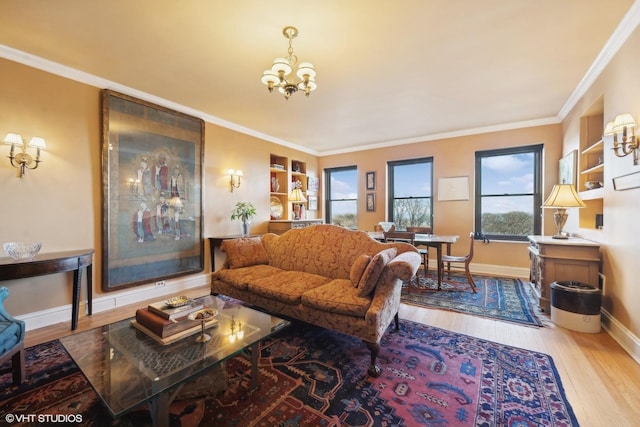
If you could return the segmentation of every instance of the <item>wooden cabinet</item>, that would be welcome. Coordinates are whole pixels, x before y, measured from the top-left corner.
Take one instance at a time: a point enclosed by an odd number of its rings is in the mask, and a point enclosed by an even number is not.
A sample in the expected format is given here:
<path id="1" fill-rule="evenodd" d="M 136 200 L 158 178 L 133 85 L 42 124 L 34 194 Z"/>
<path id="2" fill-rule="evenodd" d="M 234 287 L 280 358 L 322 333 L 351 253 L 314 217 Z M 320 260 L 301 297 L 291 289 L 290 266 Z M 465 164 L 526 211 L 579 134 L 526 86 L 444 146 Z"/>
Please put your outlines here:
<path id="1" fill-rule="evenodd" d="M 317 224 L 321 224 L 325 221 L 321 219 L 305 219 L 301 220 L 277 220 L 269 222 L 269 232 L 277 234 L 281 234 L 293 228 L 302 228 Z"/>
<path id="2" fill-rule="evenodd" d="M 599 243 L 580 238 L 554 239 L 550 236 L 528 236 L 530 244 L 528 248 L 530 260 L 530 281 L 541 309 L 546 312 L 550 313 L 550 284 L 557 281 L 574 281 L 598 287 L 600 266 Z"/>

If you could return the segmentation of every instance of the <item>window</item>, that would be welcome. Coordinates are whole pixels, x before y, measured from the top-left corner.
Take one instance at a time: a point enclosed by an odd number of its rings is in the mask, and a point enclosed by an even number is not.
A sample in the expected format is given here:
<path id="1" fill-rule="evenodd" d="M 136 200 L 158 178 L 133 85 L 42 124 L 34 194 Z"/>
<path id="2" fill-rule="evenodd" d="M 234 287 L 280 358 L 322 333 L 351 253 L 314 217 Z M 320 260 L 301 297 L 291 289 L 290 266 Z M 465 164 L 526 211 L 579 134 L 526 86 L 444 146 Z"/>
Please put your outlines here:
<path id="1" fill-rule="evenodd" d="M 484 233 L 488 238 L 498 240 L 515 240 L 526 241 L 527 235 L 540 234 L 541 228 L 541 170 L 542 145 L 529 146 L 476 152 L 475 230 Z"/>
<path id="2" fill-rule="evenodd" d="M 433 200 L 432 196 L 433 168 L 432 157 L 426 158 L 388 162 L 388 215 L 389 221 L 394 222 L 397 230 L 403 230 L 410 226 L 417 226 L 432 227 Z"/>
<path id="3" fill-rule="evenodd" d="M 357 169 L 354 165 L 349 167 L 345 167 L 325 169 L 325 178 L 326 198 L 325 202 L 326 210 L 325 217 L 328 223 L 332 224 L 341 225 L 350 229 L 357 229 L 357 202 L 358 198 L 357 181 Z"/>

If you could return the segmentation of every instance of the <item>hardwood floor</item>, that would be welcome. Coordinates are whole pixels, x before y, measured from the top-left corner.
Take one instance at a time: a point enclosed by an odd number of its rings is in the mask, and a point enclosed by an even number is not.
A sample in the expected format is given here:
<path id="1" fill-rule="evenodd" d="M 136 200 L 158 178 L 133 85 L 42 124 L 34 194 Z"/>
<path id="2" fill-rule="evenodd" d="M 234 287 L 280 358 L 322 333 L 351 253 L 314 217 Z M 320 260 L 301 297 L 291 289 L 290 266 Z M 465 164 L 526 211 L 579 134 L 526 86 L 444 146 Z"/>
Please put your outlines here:
<path id="1" fill-rule="evenodd" d="M 640 367 L 604 330 L 598 334 L 586 334 L 570 331 L 554 325 L 546 317 L 545 328 L 528 327 L 440 310 L 433 310 L 402 304 L 399 317 L 406 319 L 473 336 L 551 355 L 560 374 L 565 391 L 581 426 L 586 427 L 614 426 L 619 427 L 640 425 Z M 144 302 L 89 316 L 80 316 L 78 330 L 71 332 L 69 321 L 27 332 L 25 345 L 30 346 L 133 316 L 137 307 L 145 306 Z M 207 294 L 209 287 L 189 290 L 186 295 L 194 297 Z"/>

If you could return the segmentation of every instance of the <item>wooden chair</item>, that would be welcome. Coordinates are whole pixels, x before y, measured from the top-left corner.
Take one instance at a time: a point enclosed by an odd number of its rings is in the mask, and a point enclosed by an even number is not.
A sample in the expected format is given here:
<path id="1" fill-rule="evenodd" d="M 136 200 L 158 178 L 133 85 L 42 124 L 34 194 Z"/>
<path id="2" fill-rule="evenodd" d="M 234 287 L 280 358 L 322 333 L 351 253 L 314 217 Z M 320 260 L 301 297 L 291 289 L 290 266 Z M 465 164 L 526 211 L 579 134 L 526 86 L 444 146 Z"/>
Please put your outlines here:
<path id="1" fill-rule="evenodd" d="M 414 245 L 415 236 L 416 232 L 402 231 L 390 231 L 386 232 L 383 232 L 384 236 L 384 242 L 404 242 L 409 244 Z M 408 282 L 407 287 L 408 293 L 411 293 L 411 284 L 415 278 L 417 282 L 417 277 L 415 276 Z"/>
<path id="2" fill-rule="evenodd" d="M 464 256 L 454 256 L 443 254 L 442 259 L 441 271 L 444 271 L 444 263 L 448 263 L 448 270 L 447 274 L 450 279 L 450 263 L 459 264 L 463 264 L 466 277 L 473 291 L 473 294 L 477 292 L 475 283 L 469 269 L 469 266 L 474 254 L 474 243 L 475 241 L 473 232 L 471 232 L 469 236 L 470 240 L 470 246 L 468 254 Z"/>
<path id="3" fill-rule="evenodd" d="M 24 321 L 16 319 L 9 315 L 4 308 L 4 300 L 8 297 L 9 291 L 6 287 L 0 288 L 0 364 L 11 359 L 11 366 L 4 369 L 0 370 L 0 375 L 11 372 L 13 376 L 13 386 L 19 386 L 24 381 L 25 373 L 24 347 L 25 325 Z"/>
<path id="4" fill-rule="evenodd" d="M 422 258 L 422 264 L 424 267 L 424 274 L 426 278 L 428 268 L 428 247 L 424 245 L 416 245 L 416 246 Z M 414 232 L 417 234 L 432 234 L 432 227 L 407 227 L 407 232 Z"/>

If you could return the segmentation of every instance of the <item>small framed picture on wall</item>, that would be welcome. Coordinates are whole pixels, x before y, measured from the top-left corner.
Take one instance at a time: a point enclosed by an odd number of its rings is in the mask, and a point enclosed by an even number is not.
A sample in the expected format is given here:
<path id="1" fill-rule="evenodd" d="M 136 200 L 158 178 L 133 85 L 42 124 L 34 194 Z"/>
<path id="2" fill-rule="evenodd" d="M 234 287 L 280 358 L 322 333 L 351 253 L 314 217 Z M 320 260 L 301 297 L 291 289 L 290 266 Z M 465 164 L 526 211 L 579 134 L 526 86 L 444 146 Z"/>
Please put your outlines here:
<path id="1" fill-rule="evenodd" d="M 374 212 L 375 210 L 375 193 L 367 193 L 366 198 L 366 210 L 369 212 Z"/>
<path id="2" fill-rule="evenodd" d="M 313 195 L 314 196 L 311 195 L 307 196 L 308 202 L 308 208 L 306 208 L 310 211 L 316 211 L 318 208 L 318 200 L 317 196 Z"/>
<path id="3" fill-rule="evenodd" d="M 376 180 L 375 171 L 369 171 L 371 172 L 366 172 L 366 189 L 369 190 L 375 190 L 376 184 Z"/>

